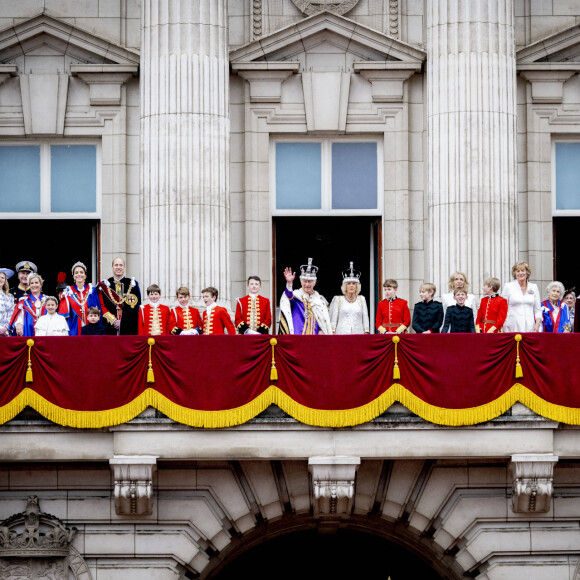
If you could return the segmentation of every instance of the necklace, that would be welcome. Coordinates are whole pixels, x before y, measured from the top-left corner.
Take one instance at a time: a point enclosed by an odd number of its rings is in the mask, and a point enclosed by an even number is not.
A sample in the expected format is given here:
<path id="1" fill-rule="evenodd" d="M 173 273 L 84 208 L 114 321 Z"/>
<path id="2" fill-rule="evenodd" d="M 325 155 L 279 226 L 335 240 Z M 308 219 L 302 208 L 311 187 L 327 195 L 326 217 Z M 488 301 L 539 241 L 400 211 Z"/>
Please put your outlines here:
<path id="1" fill-rule="evenodd" d="M 351 299 L 347 296 L 349 295 L 345 295 L 345 298 L 347 302 L 351 303 L 355 303 L 357 298 L 355 295 L 353 299 Z"/>

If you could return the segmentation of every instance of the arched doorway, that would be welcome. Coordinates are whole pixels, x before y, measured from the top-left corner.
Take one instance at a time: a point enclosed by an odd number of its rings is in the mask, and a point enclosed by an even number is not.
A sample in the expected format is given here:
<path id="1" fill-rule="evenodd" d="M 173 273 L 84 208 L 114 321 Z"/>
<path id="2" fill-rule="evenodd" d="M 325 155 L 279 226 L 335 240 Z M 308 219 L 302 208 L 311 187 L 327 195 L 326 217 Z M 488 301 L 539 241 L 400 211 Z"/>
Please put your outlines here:
<path id="1" fill-rule="evenodd" d="M 380 536 L 352 529 L 340 529 L 337 533 L 330 535 L 318 533 L 316 528 L 295 531 L 269 539 L 225 562 L 223 566 L 216 568 L 208 578 L 216 580 L 233 580 L 250 575 L 254 580 L 269 580 L 274 576 L 279 580 L 305 580 L 325 578 L 380 578 L 386 580 L 420 579 L 425 580 L 442 580 L 443 577 L 436 573 L 424 560 L 402 547 Z"/>

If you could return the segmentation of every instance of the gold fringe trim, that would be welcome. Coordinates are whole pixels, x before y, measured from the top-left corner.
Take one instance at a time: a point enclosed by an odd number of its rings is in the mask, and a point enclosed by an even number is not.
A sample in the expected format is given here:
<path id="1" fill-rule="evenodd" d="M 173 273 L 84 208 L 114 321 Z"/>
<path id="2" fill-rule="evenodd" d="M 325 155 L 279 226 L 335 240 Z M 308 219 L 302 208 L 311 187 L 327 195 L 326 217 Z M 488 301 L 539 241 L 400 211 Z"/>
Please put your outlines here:
<path id="1" fill-rule="evenodd" d="M 411 393 L 400 384 L 394 383 L 388 390 L 374 400 L 360 407 L 343 410 L 324 410 L 309 408 L 295 401 L 275 386 L 270 386 L 260 395 L 248 403 L 236 408 L 217 411 L 204 411 L 191 409 L 175 404 L 166 397 L 153 389 L 148 389 L 129 403 L 117 408 L 99 411 L 79 411 L 61 408 L 48 401 L 31 389 L 26 388 L 8 404 L 0 408 L 0 424 L 10 421 L 28 405 L 52 422 L 64 426 L 78 428 L 101 428 L 126 423 L 151 406 L 157 409 L 176 422 L 197 428 L 223 428 L 242 424 L 254 418 L 271 404 L 275 404 L 301 423 L 323 427 L 346 427 L 366 423 L 380 415 L 397 401 L 425 420 L 436 424 L 450 426 L 473 425 L 491 420 L 504 413 L 518 401 L 542 417 L 572 425 L 580 425 L 580 408 L 571 408 L 547 402 L 519 383 L 514 384 L 509 391 L 497 399 L 481 406 L 462 409 L 451 409 L 434 406 L 423 401 Z"/>

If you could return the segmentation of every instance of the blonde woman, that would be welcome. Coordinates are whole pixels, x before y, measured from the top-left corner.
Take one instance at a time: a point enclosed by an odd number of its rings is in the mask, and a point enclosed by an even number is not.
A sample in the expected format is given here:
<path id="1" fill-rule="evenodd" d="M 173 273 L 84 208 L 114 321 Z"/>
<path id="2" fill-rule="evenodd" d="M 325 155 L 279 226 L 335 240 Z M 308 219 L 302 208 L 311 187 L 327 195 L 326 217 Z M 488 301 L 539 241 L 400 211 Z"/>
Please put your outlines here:
<path id="1" fill-rule="evenodd" d="M 10 294 L 8 280 L 14 275 L 13 271 L 7 268 L 0 268 L 0 337 L 5 336 L 9 336 L 9 330 L 10 320 L 14 310 L 14 297 Z"/>
<path id="2" fill-rule="evenodd" d="M 14 310 L 13 319 L 16 319 L 14 326 L 18 336 L 25 336 L 29 337 L 34 336 L 34 327 L 40 316 L 46 314 L 45 301 L 45 297 L 42 292 L 43 278 L 38 274 L 34 273 L 29 275 L 28 280 L 29 291 L 18 302 Z"/>
<path id="3" fill-rule="evenodd" d="M 341 288 L 342 296 L 335 296 L 331 303 L 329 311 L 333 334 L 369 334 L 370 330 L 368 310 L 365 297 L 360 295 L 361 287 L 360 279 L 361 273 L 353 268 L 353 262 L 350 262 L 350 268 L 342 272 L 343 282 Z"/>
<path id="4" fill-rule="evenodd" d="M 504 332 L 538 332 L 542 319 L 542 315 L 540 295 L 537 285 L 528 281 L 532 271 L 528 263 L 523 261 L 515 262 L 512 268 L 512 275 L 514 280 L 504 285 L 502 292 L 502 296 L 508 301 L 508 312 L 506 320 L 504 324 Z"/>
<path id="5" fill-rule="evenodd" d="M 472 309 L 475 314 L 477 311 L 477 307 L 475 297 L 473 294 L 469 293 L 469 283 L 465 273 L 459 271 L 455 271 L 451 275 L 448 282 L 448 288 L 449 292 L 442 295 L 442 303 L 444 311 L 449 307 L 457 304 L 454 294 L 457 289 L 461 289 L 465 292 L 467 297 L 465 303 L 466 306 Z"/>

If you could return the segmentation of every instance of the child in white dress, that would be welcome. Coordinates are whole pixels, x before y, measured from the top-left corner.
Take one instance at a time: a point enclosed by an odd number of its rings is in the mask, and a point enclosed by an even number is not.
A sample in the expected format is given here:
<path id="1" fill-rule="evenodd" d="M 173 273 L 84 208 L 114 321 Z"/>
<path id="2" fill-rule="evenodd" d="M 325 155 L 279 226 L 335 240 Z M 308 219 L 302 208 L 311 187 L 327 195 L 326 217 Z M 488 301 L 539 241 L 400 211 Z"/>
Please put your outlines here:
<path id="1" fill-rule="evenodd" d="M 40 316 L 35 326 L 35 336 L 68 336 L 69 332 L 68 324 L 63 316 L 57 313 L 58 304 L 58 300 L 52 296 L 45 297 L 45 305 L 47 312 L 47 314 Z"/>

